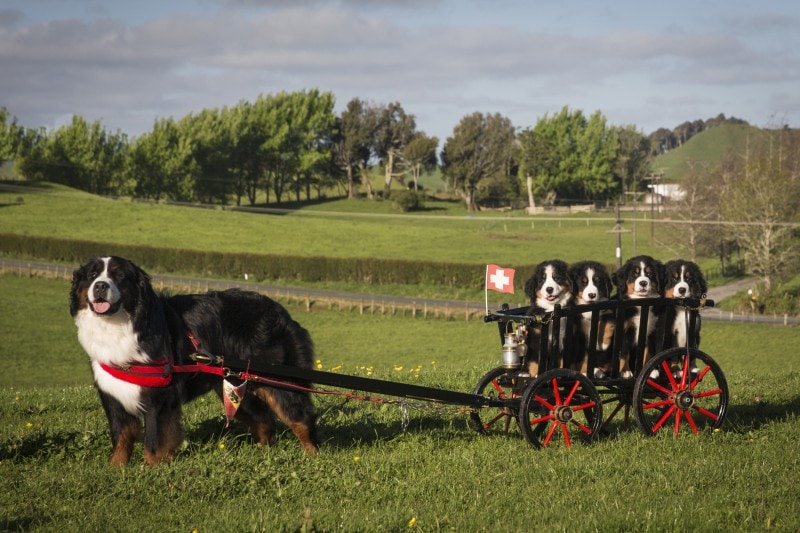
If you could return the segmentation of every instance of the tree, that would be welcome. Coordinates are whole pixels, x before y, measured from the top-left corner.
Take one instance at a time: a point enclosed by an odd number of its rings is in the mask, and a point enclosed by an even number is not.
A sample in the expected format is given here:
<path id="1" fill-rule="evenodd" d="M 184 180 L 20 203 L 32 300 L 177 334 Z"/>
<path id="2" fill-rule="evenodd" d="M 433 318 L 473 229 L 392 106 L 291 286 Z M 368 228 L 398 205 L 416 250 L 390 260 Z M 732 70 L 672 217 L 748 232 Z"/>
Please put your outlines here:
<path id="1" fill-rule="evenodd" d="M 549 189 L 543 179 L 537 180 L 535 188 L 534 183 L 534 176 L 552 176 L 555 172 L 555 151 L 551 140 L 531 128 L 521 131 L 518 138 L 520 148 L 519 169 L 519 177 L 525 181 L 528 198 L 528 208 L 531 213 L 535 212 L 536 206 L 535 197 L 545 194 Z"/>
<path id="2" fill-rule="evenodd" d="M 587 120 L 580 110 L 572 111 L 565 106 L 560 112 L 551 117 L 547 115 L 539 119 L 532 130 L 526 130 L 520 137 L 520 168 L 523 173 L 519 176 L 528 182 L 529 206 L 534 207 L 534 195 L 545 196 L 551 203 L 558 197 L 599 202 L 608 199 L 619 192 L 619 185 L 613 170 L 614 162 L 617 155 L 617 142 L 616 131 L 608 126 L 603 115 L 598 110 Z"/>
<path id="3" fill-rule="evenodd" d="M 24 132 L 22 128 L 18 126 L 14 117 L 9 124 L 9 115 L 5 107 L 0 106 L 0 162 L 8 160 L 14 159 L 21 143 Z"/>
<path id="4" fill-rule="evenodd" d="M 416 128 L 415 117 L 406 113 L 399 102 L 395 102 L 388 105 L 380 111 L 375 132 L 374 149 L 377 156 L 382 160 L 384 167 L 384 197 L 389 195 L 392 180 L 403 175 L 403 173 L 394 173 L 397 155 L 401 153 L 408 142 L 413 138 Z"/>
<path id="5" fill-rule="evenodd" d="M 355 198 L 356 194 L 355 186 L 364 172 L 371 157 L 373 141 L 377 124 L 377 116 L 375 108 L 355 97 L 347 105 L 337 122 L 337 131 L 333 140 L 333 147 L 334 159 L 346 177 L 348 198 Z"/>
<path id="6" fill-rule="evenodd" d="M 231 155 L 233 148 L 231 144 L 230 130 L 226 126 L 223 119 L 225 113 L 217 109 L 205 109 L 199 113 L 188 115 L 181 120 L 179 125 L 182 134 L 189 137 L 194 151 L 193 158 L 197 165 L 194 196 L 199 202 L 227 204 L 233 181 L 232 173 Z"/>
<path id="7" fill-rule="evenodd" d="M 198 165 L 194 158 L 194 147 L 191 137 L 183 131 L 172 118 L 156 120 L 152 131 L 147 133 L 135 140 L 128 168 L 136 183 L 135 193 L 138 197 L 151 198 L 158 201 L 163 197 L 176 201 L 194 201 L 195 177 L 198 173 Z"/>
<path id="8" fill-rule="evenodd" d="M 615 127 L 618 146 L 613 168 L 613 172 L 622 188 L 623 201 L 626 201 L 627 192 L 638 192 L 642 179 L 650 172 L 651 154 L 651 146 L 650 139 L 637 130 L 633 125 Z"/>
<path id="9" fill-rule="evenodd" d="M 488 185 L 495 179 L 508 184 L 513 181 L 515 137 L 514 127 L 509 119 L 498 114 L 484 114 L 477 112 L 462 118 L 446 141 L 441 154 L 443 177 L 463 196 L 468 211 L 477 211 L 476 192 L 481 184 Z"/>
<path id="10" fill-rule="evenodd" d="M 434 136 L 430 137 L 421 132 L 417 132 L 409 141 L 403 149 L 399 157 L 401 162 L 401 166 L 411 174 L 414 186 L 414 191 L 418 190 L 418 182 L 422 171 L 428 171 L 432 170 L 436 167 L 437 161 L 436 151 L 438 146 L 438 138 Z"/>
<path id="11" fill-rule="evenodd" d="M 620 187 L 613 171 L 614 162 L 618 153 L 618 141 L 615 129 L 608 127 L 605 117 L 598 111 L 590 116 L 583 129 L 576 137 L 576 148 L 578 152 L 578 164 L 574 178 L 578 183 L 583 192 L 583 198 L 587 199 L 596 203 L 607 200 L 619 194 Z"/>
<path id="12" fill-rule="evenodd" d="M 732 233 L 743 251 L 747 270 L 761 277 L 765 290 L 769 292 L 775 279 L 780 278 L 795 261 L 798 243 L 795 235 L 800 209 L 800 134 L 787 128 L 765 130 L 762 138 L 750 140 L 744 154 L 732 154 L 726 158 L 717 176 L 719 184 L 719 209 L 723 219 L 736 222 L 731 227 Z"/>

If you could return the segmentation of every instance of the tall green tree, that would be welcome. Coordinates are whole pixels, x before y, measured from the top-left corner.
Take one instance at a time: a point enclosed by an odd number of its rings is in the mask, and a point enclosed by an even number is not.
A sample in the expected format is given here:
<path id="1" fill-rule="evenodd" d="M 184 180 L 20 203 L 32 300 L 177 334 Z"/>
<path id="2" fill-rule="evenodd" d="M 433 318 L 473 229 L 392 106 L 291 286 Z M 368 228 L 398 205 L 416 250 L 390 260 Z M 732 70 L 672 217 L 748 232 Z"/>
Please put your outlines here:
<path id="1" fill-rule="evenodd" d="M 232 163 L 231 159 L 232 149 L 230 131 L 223 119 L 224 113 L 217 109 L 204 109 L 200 113 L 187 115 L 179 122 L 179 130 L 190 139 L 190 144 L 193 148 L 193 158 L 196 164 L 197 174 L 194 180 L 194 198 L 203 203 L 217 203 L 225 205 L 233 190 Z"/>
<path id="2" fill-rule="evenodd" d="M 375 153 L 382 161 L 384 168 L 384 197 L 389 195 L 392 180 L 402 178 L 404 172 L 394 172 L 398 156 L 416 132 L 415 116 L 406 113 L 402 106 L 399 102 L 394 102 L 383 108 L 379 114 L 377 127 L 375 132 L 374 147 Z"/>
<path id="3" fill-rule="evenodd" d="M 509 119 L 498 114 L 486 114 L 477 112 L 462 118 L 446 141 L 441 154 L 443 176 L 453 188 L 462 195 L 468 211 L 477 211 L 476 193 L 482 185 L 487 187 L 494 182 L 508 183 L 512 178 L 511 170 L 515 167 L 513 162 L 515 141 L 514 127 Z"/>
<path id="4" fill-rule="evenodd" d="M 423 171 L 430 171 L 436 168 L 437 162 L 437 157 L 436 152 L 439 141 L 437 137 L 433 136 L 429 137 L 423 132 L 417 132 L 407 143 L 400 154 L 400 158 L 401 166 L 409 172 L 413 180 L 414 190 L 418 190 L 418 185 L 419 179 Z"/>
<path id="5" fill-rule="evenodd" d="M 129 170 L 136 183 L 135 193 L 139 197 L 159 200 L 163 198 L 175 201 L 195 201 L 195 177 L 198 173 L 198 166 L 194 156 L 194 146 L 191 136 L 172 118 L 156 119 L 153 130 L 136 139 L 129 162 Z"/>
<path id="6" fill-rule="evenodd" d="M 627 201 L 628 192 L 634 193 L 640 190 L 640 185 L 651 170 L 652 151 L 651 140 L 632 125 L 615 127 L 618 144 L 617 154 L 614 163 L 613 171 L 622 188 L 623 201 Z"/>
<path id="7" fill-rule="evenodd" d="M 531 195 L 537 193 L 551 203 L 557 198 L 598 202 L 607 200 L 619 193 L 619 183 L 614 174 L 614 164 L 617 154 L 618 142 L 615 130 L 607 125 L 605 117 L 598 111 L 587 119 L 581 110 L 571 110 L 566 106 L 553 116 L 545 115 L 539 119 L 531 132 L 524 135 L 520 142 L 521 160 L 526 163 L 520 166 L 524 173 L 520 177 L 530 181 Z"/>
<path id="8" fill-rule="evenodd" d="M 356 198 L 356 187 L 365 172 L 371 157 L 374 137 L 377 126 L 377 112 L 375 107 L 358 98 L 354 98 L 347 103 L 338 120 L 333 144 L 334 160 L 346 178 L 347 198 Z"/>

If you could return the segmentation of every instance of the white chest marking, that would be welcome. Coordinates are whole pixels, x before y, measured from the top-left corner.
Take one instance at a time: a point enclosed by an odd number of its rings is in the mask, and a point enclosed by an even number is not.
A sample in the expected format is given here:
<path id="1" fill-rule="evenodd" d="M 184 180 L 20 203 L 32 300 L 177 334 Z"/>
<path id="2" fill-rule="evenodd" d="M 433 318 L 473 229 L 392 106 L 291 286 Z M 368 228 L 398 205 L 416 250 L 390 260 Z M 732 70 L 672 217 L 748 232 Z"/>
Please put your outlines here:
<path id="1" fill-rule="evenodd" d="M 112 316 L 100 317 L 87 308 L 79 311 L 74 318 L 78 329 L 78 340 L 89 356 L 95 380 L 99 388 L 119 401 L 130 414 L 138 415 L 142 413 L 140 400 L 141 390 L 140 386 L 125 382 L 111 376 L 100 367 L 100 363 L 119 366 L 136 362 L 144 363 L 148 361 L 147 355 L 141 352 L 136 334 L 126 312 L 122 309 Z"/>

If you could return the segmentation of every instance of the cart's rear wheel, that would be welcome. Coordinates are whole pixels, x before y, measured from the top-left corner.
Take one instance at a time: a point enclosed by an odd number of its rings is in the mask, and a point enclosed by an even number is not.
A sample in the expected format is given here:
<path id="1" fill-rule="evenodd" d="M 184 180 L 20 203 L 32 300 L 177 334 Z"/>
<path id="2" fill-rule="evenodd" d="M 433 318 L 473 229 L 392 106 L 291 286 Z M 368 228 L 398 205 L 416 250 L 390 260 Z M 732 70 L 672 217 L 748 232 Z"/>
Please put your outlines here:
<path id="1" fill-rule="evenodd" d="M 579 372 L 567 369 L 553 369 L 542 374 L 530 383 L 523 393 L 519 409 L 519 423 L 523 433 L 531 445 L 536 448 L 555 446 L 562 442 L 569 448 L 576 435 L 583 442 L 590 442 L 603 423 L 602 402 L 596 388 L 588 378 Z"/>
<path id="2" fill-rule="evenodd" d="M 661 430 L 672 431 L 676 436 L 682 429 L 691 431 L 696 434 L 704 428 L 719 429 L 726 415 L 729 398 L 727 383 L 720 367 L 710 356 L 696 349 L 679 348 L 664 350 L 646 363 L 637 378 L 633 393 L 634 420 L 645 435 L 652 435 Z"/>
<path id="3" fill-rule="evenodd" d="M 518 401 L 511 401 L 509 406 L 495 407 L 484 407 L 479 410 L 473 411 L 470 415 L 470 426 L 477 431 L 483 433 L 509 433 L 517 417 L 517 409 Z M 474 389 L 473 394 L 505 400 L 517 400 L 518 396 L 515 392 L 517 381 L 516 373 L 510 372 L 503 367 L 496 367 L 483 376 Z"/>

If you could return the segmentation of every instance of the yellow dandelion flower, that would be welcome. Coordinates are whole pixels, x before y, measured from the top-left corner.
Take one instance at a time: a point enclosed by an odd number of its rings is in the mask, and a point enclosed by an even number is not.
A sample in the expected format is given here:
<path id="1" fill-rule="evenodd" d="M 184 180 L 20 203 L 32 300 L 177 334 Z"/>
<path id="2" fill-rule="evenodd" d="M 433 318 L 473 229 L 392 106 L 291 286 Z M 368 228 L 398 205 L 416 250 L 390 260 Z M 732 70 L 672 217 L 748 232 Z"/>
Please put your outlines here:
<path id="1" fill-rule="evenodd" d="M 33 424 L 31 422 L 27 422 L 26 425 L 27 428 L 29 428 L 33 427 Z"/>
<path id="2" fill-rule="evenodd" d="M 357 456 L 353 456 L 353 461 L 355 462 L 359 462 L 361 458 L 359 457 L 361 456 L 355 455 Z"/>
<path id="3" fill-rule="evenodd" d="M 224 443 L 220 443 L 219 445 L 219 449 L 223 449 L 225 448 L 225 444 Z"/>
<path id="4" fill-rule="evenodd" d="M 408 527 L 411 528 L 415 527 L 417 522 L 417 521 L 416 517 L 412 517 L 409 521 L 408 523 Z"/>
<path id="5" fill-rule="evenodd" d="M 316 369 L 322 369 L 322 365 L 321 363 L 317 363 L 316 365 Z"/>
<path id="6" fill-rule="evenodd" d="M 395 365 L 394 368 L 395 371 L 399 372 L 403 370 L 403 366 L 401 365 Z"/>

